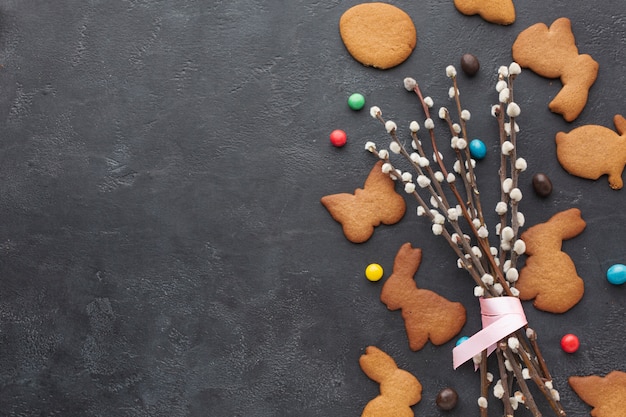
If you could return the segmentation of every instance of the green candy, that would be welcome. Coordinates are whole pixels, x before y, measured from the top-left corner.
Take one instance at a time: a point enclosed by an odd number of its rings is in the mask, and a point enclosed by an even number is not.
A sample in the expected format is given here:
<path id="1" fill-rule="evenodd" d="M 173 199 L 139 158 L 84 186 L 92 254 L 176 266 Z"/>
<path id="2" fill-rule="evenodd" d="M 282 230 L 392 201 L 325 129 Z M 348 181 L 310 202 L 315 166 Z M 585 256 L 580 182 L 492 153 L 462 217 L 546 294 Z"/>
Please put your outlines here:
<path id="1" fill-rule="evenodd" d="M 348 106 L 353 110 L 360 110 L 364 107 L 365 103 L 365 97 L 361 94 L 357 93 L 353 93 L 348 99 Z"/>

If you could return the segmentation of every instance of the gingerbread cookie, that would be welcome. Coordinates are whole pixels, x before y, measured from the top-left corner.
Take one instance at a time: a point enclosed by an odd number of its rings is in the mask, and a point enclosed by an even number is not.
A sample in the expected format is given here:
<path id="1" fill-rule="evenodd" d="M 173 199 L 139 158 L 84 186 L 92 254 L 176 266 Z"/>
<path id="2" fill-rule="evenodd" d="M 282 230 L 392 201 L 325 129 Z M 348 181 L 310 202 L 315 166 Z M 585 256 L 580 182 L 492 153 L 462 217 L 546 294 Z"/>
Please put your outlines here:
<path id="1" fill-rule="evenodd" d="M 582 111 L 586 104 L 590 88 L 596 80 L 599 67 L 598 63 L 588 54 L 579 54 L 571 27 L 571 21 L 567 18 L 559 18 L 548 28 L 545 24 L 539 23 L 531 26 L 520 33 L 512 46 L 513 59 L 521 66 L 530 69 L 539 75 L 548 78 L 561 78 L 562 88 L 555 98 L 548 104 L 551 111 L 562 115 L 566 121 L 574 121 Z"/>
<path id="2" fill-rule="evenodd" d="M 626 119 L 620 115 L 615 115 L 614 122 L 617 133 L 605 127 L 597 125 L 587 125 L 576 128 L 568 133 L 558 132 L 556 136 L 557 156 L 559 162 L 568 173 L 581 177 L 595 180 L 604 175 L 608 175 L 609 186 L 613 189 L 621 189 L 623 185 L 622 175 L 626 161 Z"/>
<path id="3" fill-rule="evenodd" d="M 516 17 L 514 5 L 512 0 L 454 0 L 454 3 L 457 10 L 466 15 L 479 15 L 486 21 L 502 25 L 509 25 L 513 23 Z"/>
<path id="4" fill-rule="evenodd" d="M 576 393 L 584 402 L 593 407 L 590 413 L 592 417 L 624 417 L 626 414 L 624 407 L 624 401 L 626 398 L 626 373 L 619 371 L 613 371 L 603 377 L 593 375 L 589 376 L 571 376 L 568 380 L 569 384 Z"/>
<path id="5" fill-rule="evenodd" d="M 359 62 L 367 66 L 371 66 L 381 69 L 387 69 L 398 65 L 406 60 L 412 52 L 417 42 L 416 30 L 411 18 L 406 12 L 390 4 L 375 2 L 357 5 L 347 10 L 340 18 L 339 27 L 341 37 L 349 53 Z"/>
<path id="6" fill-rule="evenodd" d="M 579 209 L 573 208 L 558 213 L 551 217 L 547 222 L 535 225 L 524 232 L 521 237 L 525 244 L 527 257 L 525 266 L 521 269 L 518 280 L 515 286 L 519 291 L 519 299 L 524 300 L 534 299 L 534 306 L 541 310 L 554 313 L 562 313 L 570 309 L 579 302 L 584 293 L 584 282 L 577 274 L 574 262 L 566 253 L 561 250 L 563 240 L 570 239 L 580 234 L 586 226 Z"/>
<path id="7" fill-rule="evenodd" d="M 406 212 L 406 204 L 404 198 L 395 191 L 395 183 L 389 176 L 382 171 L 383 161 L 378 161 L 370 172 L 363 189 L 356 189 L 354 194 L 342 193 L 325 196 L 321 198 L 321 202 L 335 220 L 342 224 L 344 234 L 348 240 L 354 243 L 361 243 L 366 241 L 372 236 L 375 227 L 381 224 L 391 225 L 400 221 Z"/>
<path id="8" fill-rule="evenodd" d="M 373 346 L 369 346 L 359 360 L 360 367 L 368 377 L 380 384 L 380 395 L 370 401 L 363 410 L 362 417 L 411 417 L 415 416 L 410 406 L 417 404 L 421 399 L 422 385 L 416 377 L 407 371 L 399 368 L 393 358 L 381 350 Z"/>
<path id="9" fill-rule="evenodd" d="M 414 277 L 419 267 L 422 257 L 421 249 L 413 249 L 410 243 L 405 243 L 399 250 L 394 261 L 393 272 L 384 284 L 381 293 L 381 301 L 391 310 L 401 309 L 411 350 L 416 351 L 424 347 L 429 338 L 433 344 L 438 345 L 446 343 L 459 333 L 466 320 L 466 311 L 462 304 L 457 302 L 452 302 L 432 291 L 418 288 L 415 282 Z"/>

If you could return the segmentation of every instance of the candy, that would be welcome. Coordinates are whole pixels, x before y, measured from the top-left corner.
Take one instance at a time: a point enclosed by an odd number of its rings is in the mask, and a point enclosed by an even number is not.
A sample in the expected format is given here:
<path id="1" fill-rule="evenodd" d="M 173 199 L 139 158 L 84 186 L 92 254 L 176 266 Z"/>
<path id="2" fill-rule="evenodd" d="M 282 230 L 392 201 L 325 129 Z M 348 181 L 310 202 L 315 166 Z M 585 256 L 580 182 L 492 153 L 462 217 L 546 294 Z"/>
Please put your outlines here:
<path id="1" fill-rule="evenodd" d="M 365 103 L 365 98 L 363 95 L 358 93 L 353 93 L 348 99 L 348 106 L 353 110 L 360 110 L 364 107 Z"/>
<path id="2" fill-rule="evenodd" d="M 606 275 L 607 279 L 611 284 L 616 285 L 621 285 L 626 283 L 626 265 L 620 264 L 613 264 L 607 271 Z"/>
<path id="3" fill-rule="evenodd" d="M 459 346 L 462 343 L 468 340 L 470 338 L 467 336 L 463 336 L 459 338 L 456 343 L 455 346 Z"/>
<path id="4" fill-rule="evenodd" d="M 384 272 L 382 267 L 378 264 L 374 263 L 367 265 L 365 272 L 366 278 L 370 281 L 374 282 L 380 280 L 382 277 Z"/>
<path id="5" fill-rule="evenodd" d="M 573 334 L 567 334 L 562 337 L 562 338 L 560 343 L 563 350 L 564 351 L 568 353 L 573 353 L 577 351 L 580 345 L 580 344 L 579 340 L 577 336 Z"/>
<path id="6" fill-rule="evenodd" d="M 465 74 L 469 76 L 473 76 L 479 71 L 480 65 L 478 59 L 473 54 L 467 53 L 461 57 L 461 67 Z"/>
<path id="7" fill-rule="evenodd" d="M 448 387 L 441 390 L 438 394 L 436 398 L 436 404 L 441 410 L 448 411 L 454 408 L 457 404 L 458 398 L 458 394 L 453 388 Z"/>
<path id="8" fill-rule="evenodd" d="M 345 132 L 343 130 L 337 129 L 331 132 L 330 136 L 330 140 L 333 146 L 338 147 L 342 147 L 346 144 L 347 140 L 347 136 Z"/>
<path id="9" fill-rule="evenodd" d="M 546 174 L 542 173 L 538 173 L 533 176 L 532 181 L 533 188 L 537 195 L 541 197 L 547 197 L 552 191 L 552 184 L 550 180 Z"/>
<path id="10" fill-rule="evenodd" d="M 479 139 L 472 139 L 474 140 L 470 141 L 469 147 L 470 153 L 474 159 L 482 159 L 486 156 L 487 150 L 486 145 Z"/>

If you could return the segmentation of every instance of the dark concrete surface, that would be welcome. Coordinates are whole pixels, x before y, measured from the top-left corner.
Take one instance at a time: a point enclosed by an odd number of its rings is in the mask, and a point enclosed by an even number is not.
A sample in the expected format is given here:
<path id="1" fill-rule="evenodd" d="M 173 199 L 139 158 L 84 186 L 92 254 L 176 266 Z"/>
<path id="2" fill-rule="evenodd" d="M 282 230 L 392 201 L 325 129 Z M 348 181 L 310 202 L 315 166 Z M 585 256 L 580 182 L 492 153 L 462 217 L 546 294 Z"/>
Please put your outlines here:
<path id="1" fill-rule="evenodd" d="M 407 240 L 424 249 L 424 260 L 416 278 L 418 285 L 465 304 L 469 318 L 462 334 L 471 334 L 480 328 L 479 312 L 469 276 L 456 269 L 454 256 L 444 241 L 431 235 L 425 220 L 414 216 L 414 202 L 399 225 L 378 228 L 371 240 L 361 246 L 349 243 L 319 201 L 323 195 L 359 188 L 374 160 L 362 147 L 367 140 L 385 141 L 386 133 L 368 114 L 369 105 L 377 105 L 404 130 L 419 114 L 415 98 L 401 87 L 404 76 L 414 77 L 438 105 L 448 105 L 445 67 L 469 51 L 479 58 L 482 70 L 474 79 L 459 75 L 463 104 L 472 111 L 470 133 L 485 140 L 491 153 L 478 165 L 485 205 L 492 207 L 498 198 L 496 128 L 488 109 L 498 99 L 494 89 L 496 69 L 511 62 L 510 48 L 517 34 L 532 24 L 570 17 L 580 53 L 589 53 L 600 63 L 600 72 L 581 117 L 569 124 L 546 107 L 561 85 L 526 71 L 518 78 L 516 97 L 522 108 L 519 152 L 530 164 L 520 183 L 525 197 L 521 204 L 529 226 L 569 207 L 580 207 L 588 229 L 564 245 L 585 281 L 587 294 L 575 308 L 563 315 L 541 313 L 525 302 L 528 319 L 536 330 L 569 416 L 588 416 L 590 409 L 567 387 L 567 376 L 624 370 L 626 288 L 609 285 L 603 275 L 610 264 L 626 262 L 625 190 L 611 191 L 605 177 L 593 182 L 568 175 L 556 162 L 554 133 L 590 123 L 612 127 L 613 115 L 626 112 L 626 4 L 623 0 L 577 1 L 517 0 L 517 22 L 504 28 L 457 12 L 451 0 L 392 1 L 413 17 L 419 37 L 415 51 L 405 63 L 386 72 L 364 67 L 349 57 L 338 34 L 338 19 L 356 1 L 182 0 L 6 0 L 0 1 L 0 354 L 0 416 L 256 416 L 359 416 L 367 402 L 378 394 L 378 386 L 359 369 L 358 359 L 368 344 L 382 348 L 423 382 L 423 400 L 413 408 L 417 416 L 478 416 L 479 379 L 469 365 L 453 371 L 450 356 L 454 342 L 410 352 L 399 312 L 389 312 L 379 300 L 381 283 L 371 284 L 362 276 L 366 264 L 379 262 L 389 275 L 396 250 Z M 445 386 L 453 386 L 461 396 L 457 409 L 443 413 L 435 407 L 436 393 Z M 547 172 L 554 185 L 554 193 L 544 200 L 534 195 L 530 186 L 533 172 Z M 570 331 L 581 337 L 581 349 L 571 356 L 560 350 L 559 338 Z M 348 144 L 339 150 L 329 145 L 328 134 L 337 127 L 348 132 Z M 366 110 L 354 113 L 345 102 L 352 91 L 366 95 Z M 491 397 L 491 416 L 501 416 L 501 406 Z"/>

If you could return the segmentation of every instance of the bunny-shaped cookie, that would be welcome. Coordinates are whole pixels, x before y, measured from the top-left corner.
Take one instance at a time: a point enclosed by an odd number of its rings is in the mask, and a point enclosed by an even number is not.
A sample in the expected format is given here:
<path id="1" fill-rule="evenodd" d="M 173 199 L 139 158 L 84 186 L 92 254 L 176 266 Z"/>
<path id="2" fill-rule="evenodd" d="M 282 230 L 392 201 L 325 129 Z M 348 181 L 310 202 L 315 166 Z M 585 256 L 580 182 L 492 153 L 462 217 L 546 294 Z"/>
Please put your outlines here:
<path id="1" fill-rule="evenodd" d="M 362 413 L 362 417 L 414 417 L 411 407 L 421 400 L 422 385 L 416 377 L 407 371 L 398 368 L 396 362 L 386 353 L 374 346 L 369 346 L 359 360 L 359 364 L 368 377 L 380 384 L 380 394 L 369 402 L 365 407 Z"/>
<path id="2" fill-rule="evenodd" d="M 486 21 L 503 25 L 509 25 L 513 23 L 516 17 L 515 8 L 512 0 L 454 0 L 455 7 L 462 13 L 466 15 L 473 15 L 478 14 Z"/>
<path id="3" fill-rule="evenodd" d="M 432 291 L 418 288 L 415 282 L 414 277 L 421 263 L 422 253 L 421 248 L 413 249 L 410 243 L 406 243 L 399 249 L 394 262 L 393 273 L 384 283 L 381 293 L 381 300 L 391 310 L 401 309 L 409 342 L 410 348 L 414 351 L 421 350 L 429 339 L 437 346 L 447 342 L 460 332 L 466 320 L 466 311 L 462 304 L 457 302 L 452 302 Z"/>
<path id="4" fill-rule="evenodd" d="M 549 78 L 560 78 L 563 87 L 554 99 L 548 104 L 551 111 L 562 115 L 566 121 L 570 122 L 576 119 L 586 105 L 589 90 L 597 78 L 599 65 L 589 54 L 579 54 L 575 39 L 571 29 L 570 19 L 562 17 L 554 21 L 549 28 L 543 22 L 533 25 L 521 32 L 512 46 L 513 59 L 524 68 L 529 68 L 538 75 Z"/>
<path id="5" fill-rule="evenodd" d="M 626 397 L 626 372 L 615 370 L 602 377 L 598 375 L 582 376 L 570 376 L 568 380 L 569 384 L 579 397 L 586 403 L 593 407 L 590 413 L 593 417 L 624 417 L 624 400 Z"/>
<path id="6" fill-rule="evenodd" d="M 568 173 L 581 177 L 594 180 L 606 174 L 611 188 L 617 190 L 623 187 L 622 173 L 626 164 L 626 119 L 620 115 L 614 115 L 614 122 L 617 133 L 606 127 L 597 125 L 586 125 L 573 129 L 568 133 L 558 132 L 556 136 L 557 156 L 559 162 Z"/>
<path id="7" fill-rule="evenodd" d="M 521 270 L 515 287 L 520 291 L 519 298 L 523 300 L 529 300 L 534 299 L 534 306 L 541 310 L 554 313 L 562 313 L 570 309 L 579 302 L 584 293 L 584 282 L 577 274 L 574 262 L 562 249 L 562 241 L 573 238 L 582 232 L 586 226 L 579 209 L 573 208 L 558 213 L 551 217 L 547 222 L 535 225 L 523 233 L 520 238 L 525 242 L 527 259 L 525 265 Z"/>

